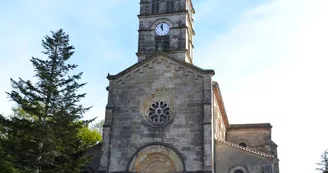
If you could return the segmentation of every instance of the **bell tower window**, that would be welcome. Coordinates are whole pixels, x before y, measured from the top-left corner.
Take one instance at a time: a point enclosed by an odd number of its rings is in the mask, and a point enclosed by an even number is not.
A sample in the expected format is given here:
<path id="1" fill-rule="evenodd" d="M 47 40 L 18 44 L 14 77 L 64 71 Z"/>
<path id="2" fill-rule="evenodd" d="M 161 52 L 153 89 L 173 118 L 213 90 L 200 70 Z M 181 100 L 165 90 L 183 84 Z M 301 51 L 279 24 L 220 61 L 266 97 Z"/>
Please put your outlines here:
<path id="1" fill-rule="evenodd" d="M 156 50 L 157 51 L 161 51 L 165 52 L 169 51 L 170 47 L 169 36 L 157 36 L 156 38 L 155 36 Z"/>
<path id="2" fill-rule="evenodd" d="M 158 14 L 160 10 L 160 0 L 152 0 L 151 7 L 152 5 L 152 14 Z"/>
<path id="3" fill-rule="evenodd" d="M 187 63 L 193 64 L 194 49 L 193 38 L 195 34 L 193 25 L 194 23 L 192 16 L 194 12 L 192 0 L 139 0 L 140 8 L 140 13 L 138 16 L 139 20 L 138 37 L 138 46 L 137 53 L 138 61 L 144 60 L 150 57 L 157 52 L 165 52 L 170 56 L 181 60 Z M 185 10 L 189 9 L 190 14 Z"/>
<path id="4" fill-rule="evenodd" d="M 175 12 L 175 0 L 167 0 L 166 3 L 166 13 Z"/>

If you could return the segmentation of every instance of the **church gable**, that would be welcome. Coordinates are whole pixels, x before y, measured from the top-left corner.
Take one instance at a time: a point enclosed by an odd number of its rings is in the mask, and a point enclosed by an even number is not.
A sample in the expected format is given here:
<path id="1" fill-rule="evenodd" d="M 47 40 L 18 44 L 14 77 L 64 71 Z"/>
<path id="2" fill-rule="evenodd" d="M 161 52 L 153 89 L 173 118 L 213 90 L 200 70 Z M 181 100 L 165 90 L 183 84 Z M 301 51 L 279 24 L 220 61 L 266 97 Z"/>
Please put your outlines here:
<path id="1" fill-rule="evenodd" d="M 121 72 L 116 75 L 109 75 L 106 77 L 110 80 L 115 80 L 117 84 L 118 83 L 123 83 L 123 85 L 126 81 L 133 80 L 137 75 L 141 76 L 149 71 L 154 67 L 164 64 L 166 68 L 170 68 L 175 70 L 177 74 L 178 72 L 183 73 L 184 76 L 192 76 L 196 80 L 203 77 L 203 74 L 209 74 L 214 75 L 214 71 L 212 70 L 205 70 L 198 67 L 175 58 L 173 58 L 166 54 L 162 52 L 156 54 L 149 58 L 139 62 L 133 65 Z"/>
<path id="2" fill-rule="evenodd" d="M 210 112 L 204 116 L 204 102 L 209 104 L 211 89 L 211 78 L 214 71 L 208 70 L 204 70 L 192 65 L 170 57 L 163 53 L 161 53 L 136 64 L 116 75 L 108 76 L 110 83 L 109 90 L 108 108 L 114 111 L 108 110 L 105 124 L 111 125 L 110 164 L 111 162 L 110 171 L 115 172 L 125 171 L 129 165 L 131 159 L 139 149 L 153 143 L 160 146 L 169 144 L 173 148 L 182 155 L 182 160 L 187 170 L 194 171 L 202 170 L 204 163 L 204 124 L 204 117 L 210 117 Z M 210 120 L 206 120 L 205 126 L 210 127 Z M 205 143 L 210 143 L 210 139 Z M 207 135 L 210 135 L 210 129 Z"/>

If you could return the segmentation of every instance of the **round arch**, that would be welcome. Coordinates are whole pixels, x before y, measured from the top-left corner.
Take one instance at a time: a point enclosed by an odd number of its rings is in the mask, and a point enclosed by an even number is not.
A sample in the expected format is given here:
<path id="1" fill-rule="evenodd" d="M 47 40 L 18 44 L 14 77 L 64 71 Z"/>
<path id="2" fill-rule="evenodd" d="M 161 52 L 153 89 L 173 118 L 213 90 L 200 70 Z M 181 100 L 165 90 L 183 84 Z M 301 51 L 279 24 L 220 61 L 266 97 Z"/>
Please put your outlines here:
<path id="1" fill-rule="evenodd" d="M 247 169 L 243 166 L 237 166 L 233 167 L 232 169 L 230 169 L 229 173 L 234 173 L 238 171 L 242 171 L 244 173 L 249 173 Z"/>
<path id="2" fill-rule="evenodd" d="M 237 144 L 243 147 L 250 147 L 250 143 L 247 141 L 249 140 L 241 139 L 239 140 L 238 140 Z M 243 145 L 242 145 L 240 144 L 245 144 Z M 246 145 L 247 146 L 243 146 L 245 145 Z"/>
<path id="3" fill-rule="evenodd" d="M 183 160 L 181 156 L 177 151 L 177 150 L 167 144 L 153 143 L 154 144 L 149 144 L 141 148 L 135 153 L 131 159 L 127 169 L 128 172 L 145 173 L 166 173 L 185 172 L 185 166 Z"/>

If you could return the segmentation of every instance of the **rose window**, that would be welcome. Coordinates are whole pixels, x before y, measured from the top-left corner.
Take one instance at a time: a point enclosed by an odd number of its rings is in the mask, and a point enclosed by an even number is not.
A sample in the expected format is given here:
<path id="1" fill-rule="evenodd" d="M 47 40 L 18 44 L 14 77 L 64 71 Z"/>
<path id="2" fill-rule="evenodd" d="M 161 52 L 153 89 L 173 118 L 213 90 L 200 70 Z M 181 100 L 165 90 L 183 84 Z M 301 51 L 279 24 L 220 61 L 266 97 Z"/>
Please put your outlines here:
<path id="1" fill-rule="evenodd" d="M 162 101 L 156 101 L 151 105 L 150 105 L 148 113 L 148 117 L 153 124 L 156 125 L 162 125 L 168 122 L 171 118 L 171 114 L 169 105 L 166 102 Z"/>

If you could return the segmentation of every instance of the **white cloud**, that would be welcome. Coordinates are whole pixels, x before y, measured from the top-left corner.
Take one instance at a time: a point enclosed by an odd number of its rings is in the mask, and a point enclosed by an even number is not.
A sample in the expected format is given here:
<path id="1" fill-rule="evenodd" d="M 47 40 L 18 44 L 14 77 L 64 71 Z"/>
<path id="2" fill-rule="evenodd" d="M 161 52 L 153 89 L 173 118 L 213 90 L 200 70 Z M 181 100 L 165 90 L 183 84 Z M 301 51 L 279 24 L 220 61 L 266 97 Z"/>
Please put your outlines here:
<path id="1" fill-rule="evenodd" d="M 280 158 L 281 172 L 314 172 L 315 164 L 319 159 L 321 152 L 328 148 L 328 142 L 325 128 L 328 112 L 327 108 L 328 88 L 327 74 L 328 56 L 327 46 L 328 34 L 327 12 L 328 1 L 322 0 L 303 1 L 289 0 L 276 0 L 269 3 L 260 5 L 255 8 L 245 10 L 241 20 L 237 23 L 227 32 L 214 37 L 208 45 L 200 47 L 196 53 L 196 64 L 202 67 L 214 68 L 217 73 L 215 77 L 220 83 L 228 115 L 231 123 L 264 122 L 271 122 L 273 126 L 273 138 L 279 146 L 278 151 Z M 197 56 L 207 60 L 197 62 Z"/>

